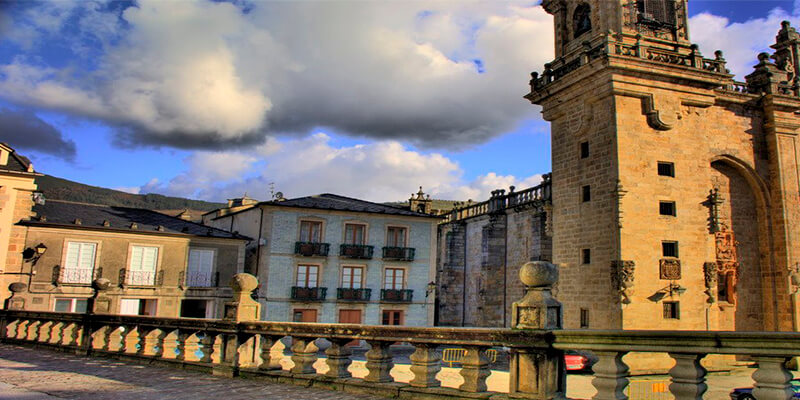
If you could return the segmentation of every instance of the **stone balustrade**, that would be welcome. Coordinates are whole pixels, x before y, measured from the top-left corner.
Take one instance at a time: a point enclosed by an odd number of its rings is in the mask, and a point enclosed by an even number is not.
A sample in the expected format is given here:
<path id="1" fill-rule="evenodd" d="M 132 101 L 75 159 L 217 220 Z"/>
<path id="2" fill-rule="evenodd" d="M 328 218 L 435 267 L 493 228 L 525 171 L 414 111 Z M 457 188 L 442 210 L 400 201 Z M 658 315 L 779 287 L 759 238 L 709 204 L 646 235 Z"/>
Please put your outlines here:
<path id="1" fill-rule="evenodd" d="M 442 223 L 449 223 L 505 210 L 509 208 L 529 206 L 539 206 L 551 201 L 551 185 L 550 174 L 545 174 L 543 178 L 543 182 L 538 185 L 519 191 L 514 191 L 513 185 L 508 192 L 502 189 L 493 191 L 490 199 L 486 201 L 467 205 L 457 205 L 450 213 L 445 215 Z"/>
<path id="2" fill-rule="evenodd" d="M 32 345 L 91 355 L 121 358 L 210 372 L 217 375 L 256 378 L 287 384 L 295 384 L 400 398 L 485 399 L 491 398 L 564 399 L 566 391 L 565 350 L 589 350 L 598 357 L 592 382 L 597 392 L 595 399 L 624 400 L 630 369 L 622 358 L 630 352 L 668 354 L 674 361 L 669 389 L 676 399 L 701 399 L 706 389 L 706 371 L 700 362 L 709 354 L 748 356 L 759 365 L 753 375 L 755 384 L 753 394 L 757 400 L 787 400 L 792 398 L 789 382 L 792 376 L 784 365 L 789 359 L 800 354 L 800 333 L 758 332 L 568 330 L 560 329 L 563 318 L 560 303 L 552 296 L 551 289 L 558 280 L 558 268 L 549 263 L 538 261 L 525 264 L 520 270 L 520 278 L 526 289 L 525 297 L 512 305 L 512 329 L 379 326 L 346 324 L 293 323 L 258 321 L 259 305 L 249 295 L 259 284 L 252 275 L 238 274 L 232 279 L 233 299 L 225 305 L 225 319 L 220 320 L 95 314 L 93 307 L 87 314 L 0 310 L 0 342 Z M 488 392 L 487 379 L 491 373 L 487 349 L 505 348 L 509 355 L 509 394 Z M 441 347 L 456 347 L 465 349 L 459 372 L 463 382 L 457 387 L 443 387 L 437 377 L 442 367 Z M 395 363 L 392 346 L 398 343 L 407 343 L 416 349 L 410 357 L 412 377 L 408 383 L 395 382 L 391 372 Z M 351 376 L 352 350 L 348 345 L 354 340 L 364 341 L 370 346 L 365 355 L 366 376 L 357 379 Z M 318 339 L 326 339 L 329 346 L 324 350 L 326 370 L 317 370 L 319 352 Z M 95 300 L 101 299 L 110 282 L 97 280 Z M 285 346 L 289 342 L 291 366 L 284 360 Z"/>

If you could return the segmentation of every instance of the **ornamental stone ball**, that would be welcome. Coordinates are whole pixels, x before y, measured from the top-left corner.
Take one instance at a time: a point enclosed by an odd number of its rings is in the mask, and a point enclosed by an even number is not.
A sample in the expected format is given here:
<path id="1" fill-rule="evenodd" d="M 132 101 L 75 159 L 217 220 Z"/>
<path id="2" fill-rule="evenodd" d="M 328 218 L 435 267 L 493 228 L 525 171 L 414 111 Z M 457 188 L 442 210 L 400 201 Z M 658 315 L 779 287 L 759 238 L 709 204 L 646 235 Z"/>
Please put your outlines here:
<path id="1" fill-rule="evenodd" d="M 533 261 L 525 264 L 521 267 L 519 273 L 520 279 L 525 286 L 530 288 L 535 287 L 546 287 L 554 285 L 558 280 L 559 276 L 558 269 L 554 264 L 544 261 Z"/>
<path id="2" fill-rule="evenodd" d="M 111 286 L 112 284 L 110 280 L 105 278 L 98 278 L 93 281 L 93 287 L 99 291 L 103 291 L 108 290 Z"/>
<path id="3" fill-rule="evenodd" d="M 234 291 L 235 292 L 241 292 L 250 293 L 258 287 L 258 281 L 256 277 L 250 274 L 244 273 L 239 273 L 234 275 L 229 284 Z"/>
<path id="4" fill-rule="evenodd" d="M 27 284 L 20 282 L 14 282 L 16 283 L 11 283 L 8 288 L 12 293 L 17 293 L 25 291 L 27 288 Z"/>

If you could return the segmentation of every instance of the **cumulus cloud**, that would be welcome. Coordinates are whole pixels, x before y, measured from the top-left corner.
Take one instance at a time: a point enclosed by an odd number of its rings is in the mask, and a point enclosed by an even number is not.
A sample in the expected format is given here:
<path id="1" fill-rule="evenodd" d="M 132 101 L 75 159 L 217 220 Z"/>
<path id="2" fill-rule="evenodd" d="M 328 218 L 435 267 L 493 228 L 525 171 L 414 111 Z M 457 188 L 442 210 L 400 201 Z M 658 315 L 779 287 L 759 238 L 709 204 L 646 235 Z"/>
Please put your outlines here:
<path id="1" fill-rule="evenodd" d="M 252 151 L 198 152 L 186 159 L 187 170 L 167 182 L 152 180 L 139 189 L 140 193 L 159 193 L 218 201 L 247 194 L 252 197 L 263 200 L 270 199 L 270 189 L 283 192 L 286 197 L 297 197 L 328 192 L 375 201 L 394 201 L 407 199 L 419 186 L 436 198 L 462 200 L 487 198 L 492 190 L 515 185 L 519 188 L 533 186 L 541 181 L 541 175 L 521 178 L 490 173 L 468 182 L 464 181 L 461 168 L 457 163 L 438 153 L 425 154 L 407 148 L 395 140 L 338 147 L 331 144 L 331 138 L 323 133 L 316 133 L 310 137 L 270 143 Z M 221 175 L 217 171 L 231 169 Z"/>
<path id="2" fill-rule="evenodd" d="M 540 7 L 508 2 L 259 2 L 247 5 L 206 1 L 172 2 L 141 0 L 124 10 L 119 3 L 89 2 L 50 2 L 13 9 L 13 33 L 4 40 L 35 50 L 50 40 L 73 54 L 97 56 L 82 58 L 90 61 L 65 66 L 43 53 L 33 56 L 21 55 L 0 65 L 0 95 L 15 102 L 103 120 L 119 127 L 120 143 L 146 142 L 188 148 L 251 144 L 278 134 L 304 135 L 320 127 L 348 135 L 408 141 L 421 145 L 457 148 L 480 142 L 509 130 L 525 119 L 536 118 L 536 109 L 522 100 L 529 71 L 552 58 L 552 21 Z"/>
<path id="3" fill-rule="evenodd" d="M 757 55 L 761 52 L 774 52 L 769 46 L 774 43 L 775 36 L 780 28 L 781 20 L 797 20 L 800 7 L 795 5 L 795 11 L 791 14 L 781 8 L 774 8 L 765 18 L 753 18 L 743 22 L 731 22 L 728 18 L 707 13 L 701 13 L 689 18 L 690 34 L 692 41 L 698 44 L 707 57 L 713 54 L 714 50 L 723 50 L 729 71 L 735 75 L 737 80 L 744 80 L 744 76 L 751 73 L 754 65 L 758 64 Z"/>
<path id="4" fill-rule="evenodd" d="M 66 139 L 58 129 L 40 118 L 34 113 L 28 110 L 15 110 L 0 108 L 0 142 L 5 142 L 18 150 L 30 150 L 48 154 L 63 158 L 69 161 L 73 161 L 76 155 L 76 145 L 72 140 Z"/>

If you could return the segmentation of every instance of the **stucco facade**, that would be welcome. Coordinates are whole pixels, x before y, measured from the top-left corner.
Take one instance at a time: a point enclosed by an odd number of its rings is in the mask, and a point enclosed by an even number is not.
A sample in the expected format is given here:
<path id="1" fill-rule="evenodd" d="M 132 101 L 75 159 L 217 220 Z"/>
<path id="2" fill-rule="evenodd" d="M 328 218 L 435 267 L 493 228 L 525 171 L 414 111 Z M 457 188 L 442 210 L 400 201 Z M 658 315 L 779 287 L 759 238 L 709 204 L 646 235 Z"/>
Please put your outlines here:
<path id="1" fill-rule="evenodd" d="M 247 209 L 229 213 L 222 210 L 206 215 L 203 221 L 210 226 L 232 230 L 254 238 L 254 246 L 248 249 L 248 270 L 257 275 L 261 284 L 258 297 L 262 304 L 262 319 L 276 321 L 298 321 L 327 323 L 348 322 L 371 324 L 393 323 L 412 326 L 433 326 L 435 290 L 429 290 L 428 285 L 435 280 L 436 217 L 359 200 L 326 194 L 277 202 L 261 202 Z M 341 246 L 351 241 L 344 238 L 353 229 L 346 226 L 360 227 L 358 253 L 348 255 Z M 413 252 L 413 257 L 394 257 L 386 252 L 385 247 L 402 248 Z M 390 231 L 404 234 L 402 247 L 388 242 Z M 302 226 L 320 227 L 312 240 L 303 236 Z M 297 243 L 308 243 L 315 251 L 305 252 Z M 390 272 L 395 280 L 389 283 L 392 292 L 387 294 L 387 276 Z M 371 257 L 361 253 L 362 246 L 371 247 Z M 331 210 L 332 199 L 343 206 Z M 402 298 L 392 297 L 402 291 Z M 353 288 L 359 293 L 353 299 Z M 326 250 L 320 252 L 320 243 Z"/>

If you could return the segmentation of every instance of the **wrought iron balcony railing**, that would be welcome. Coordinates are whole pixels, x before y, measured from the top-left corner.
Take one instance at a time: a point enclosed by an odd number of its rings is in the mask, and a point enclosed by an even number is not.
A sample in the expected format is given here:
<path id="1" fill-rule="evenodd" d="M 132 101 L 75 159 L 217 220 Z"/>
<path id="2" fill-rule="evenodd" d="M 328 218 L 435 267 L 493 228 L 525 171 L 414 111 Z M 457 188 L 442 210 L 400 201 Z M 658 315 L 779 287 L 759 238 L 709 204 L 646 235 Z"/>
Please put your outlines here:
<path id="1" fill-rule="evenodd" d="M 295 242 L 295 254 L 303 256 L 328 256 L 330 244 L 326 243 L 306 242 Z"/>
<path id="2" fill-rule="evenodd" d="M 388 302 L 411 302 L 413 297 L 413 290 L 407 289 L 381 289 L 381 301 Z"/>
<path id="3" fill-rule="evenodd" d="M 371 289 L 365 288 L 337 288 L 337 299 L 345 301 L 369 301 L 371 296 Z"/>
<path id="4" fill-rule="evenodd" d="M 340 247 L 340 256 L 351 258 L 364 259 L 370 259 L 373 257 L 373 253 L 374 247 L 368 245 L 342 244 Z"/>
<path id="5" fill-rule="evenodd" d="M 98 267 L 91 269 L 63 268 L 59 266 L 55 266 L 53 269 L 53 283 L 57 285 L 61 284 L 74 285 L 90 285 L 96 279 L 102 277 L 102 268 Z"/>
<path id="6" fill-rule="evenodd" d="M 181 271 L 179 278 L 179 282 L 188 287 L 219 287 L 219 272 L 206 273 L 196 272 L 188 272 L 188 273 Z"/>
<path id="7" fill-rule="evenodd" d="M 132 271 L 124 268 L 119 270 L 119 282 L 121 286 L 163 286 L 164 271 Z"/>
<path id="8" fill-rule="evenodd" d="M 291 288 L 291 299 L 299 301 L 324 301 L 326 297 L 327 287 L 299 287 L 295 286 Z"/>
<path id="9" fill-rule="evenodd" d="M 382 247 L 382 258 L 385 260 L 412 261 L 414 260 L 415 252 L 415 248 L 403 247 Z"/>

